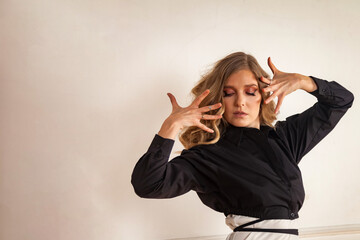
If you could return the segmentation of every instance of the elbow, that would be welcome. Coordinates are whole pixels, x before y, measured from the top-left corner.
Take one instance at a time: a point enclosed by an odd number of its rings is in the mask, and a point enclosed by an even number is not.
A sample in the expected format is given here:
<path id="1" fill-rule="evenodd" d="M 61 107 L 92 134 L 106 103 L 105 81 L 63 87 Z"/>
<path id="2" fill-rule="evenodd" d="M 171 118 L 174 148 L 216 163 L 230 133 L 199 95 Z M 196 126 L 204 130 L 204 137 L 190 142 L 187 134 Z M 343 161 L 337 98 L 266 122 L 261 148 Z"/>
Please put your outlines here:
<path id="1" fill-rule="evenodd" d="M 173 197 L 167 192 L 164 192 L 163 189 L 163 184 L 160 182 L 156 184 L 150 185 L 140 181 L 140 182 L 133 180 L 132 181 L 132 185 L 137 196 L 141 197 L 142 198 L 161 199 L 165 198 L 169 198 Z"/>
<path id="2" fill-rule="evenodd" d="M 134 188 L 134 191 L 137 196 L 141 198 L 150 198 L 149 195 L 150 194 L 148 194 L 144 191 L 140 190 L 136 188 Z"/>
<path id="3" fill-rule="evenodd" d="M 133 187 L 134 191 L 136 195 L 142 198 L 155 198 L 154 193 L 154 188 L 150 186 L 143 181 L 133 178 L 132 177 L 131 183 Z"/>
<path id="4" fill-rule="evenodd" d="M 354 99 L 354 94 L 351 92 L 349 92 L 349 98 L 348 96 L 349 103 L 349 107 L 351 107 L 353 103 Z"/>
<path id="5" fill-rule="evenodd" d="M 142 198 L 151 198 L 151 195 L 149 191 L 145 191 L 145 189 L 140 188 L 133 186 L 134 187 L 134 191 L 136 195 Z"/>
<path id="6" fill-rule="evenodd" d="M 349 109 L 352 105 L 354 100 L 354 94 L 348 89 L 344 87 L 343 86 L 344 94 L 343 92 L 344 96 L 344 102 Z"/>
<path id="7" fill-rule="evenodd" d="M 348 91 L 348 92 L 344 98 L 343 100 L 344 104 L 343 106 L 347 109 L 352 107 L 354 99 L 354 94 L 352 92 Z"/>
<path id="8" fill-rule="evenodd" d="M 144 185 L 141 181 L 137 181 L 136 179 L 132 178 L 131 181 L 131 183 L 133 187 L 134 191 L 136 195 L 142 198 L 147 198 L 148 196 L 148 191 L 146 191 Z"/>
<path id="9" fill-rule="evenodd" d="M 340 108 L 345 110 L 346 112 L 347 110 L 347 109 L 351 108 L 353 104 L 354 98 L 354 94 L 346 89 L 344 89 L 341 95 L 339 93 L 338 97 L 335 96 L 336 101 L 335 99 L 336 105 L 333 107 L 338 108 Z"/>

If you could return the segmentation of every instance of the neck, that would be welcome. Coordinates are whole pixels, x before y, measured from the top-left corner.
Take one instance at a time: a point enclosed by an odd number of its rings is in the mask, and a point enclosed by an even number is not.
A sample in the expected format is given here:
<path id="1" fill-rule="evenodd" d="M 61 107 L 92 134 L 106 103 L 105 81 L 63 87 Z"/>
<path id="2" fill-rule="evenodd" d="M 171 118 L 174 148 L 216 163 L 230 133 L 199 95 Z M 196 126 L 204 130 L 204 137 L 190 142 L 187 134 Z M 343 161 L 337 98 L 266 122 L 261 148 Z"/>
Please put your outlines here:
<path id="1" fill-rule="evenodd" d="M 246 129 L 251 128 L 260 130 L 260 124 L 259 123 L 255 126 L 237 126 L 230 123 L 228 124 L 232 126 L 232 127 L 239 128 L 245 128 Z"/>

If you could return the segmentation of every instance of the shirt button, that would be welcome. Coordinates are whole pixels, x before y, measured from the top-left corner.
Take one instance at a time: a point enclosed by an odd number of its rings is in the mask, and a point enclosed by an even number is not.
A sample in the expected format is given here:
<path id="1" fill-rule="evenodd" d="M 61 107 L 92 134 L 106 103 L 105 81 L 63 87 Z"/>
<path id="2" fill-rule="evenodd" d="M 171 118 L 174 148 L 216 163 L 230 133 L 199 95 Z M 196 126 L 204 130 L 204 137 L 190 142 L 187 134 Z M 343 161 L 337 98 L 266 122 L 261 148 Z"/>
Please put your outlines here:
<path id="1" fill-rule="evenodd" d="M 295 213 L 291 213 L 290 215 L 291 217 L 295 217 Z"/>
<path id="2" fill-rule="evenodd" d="M 326 89 L 322 89 L 323 92 L 326 92 Z"/>

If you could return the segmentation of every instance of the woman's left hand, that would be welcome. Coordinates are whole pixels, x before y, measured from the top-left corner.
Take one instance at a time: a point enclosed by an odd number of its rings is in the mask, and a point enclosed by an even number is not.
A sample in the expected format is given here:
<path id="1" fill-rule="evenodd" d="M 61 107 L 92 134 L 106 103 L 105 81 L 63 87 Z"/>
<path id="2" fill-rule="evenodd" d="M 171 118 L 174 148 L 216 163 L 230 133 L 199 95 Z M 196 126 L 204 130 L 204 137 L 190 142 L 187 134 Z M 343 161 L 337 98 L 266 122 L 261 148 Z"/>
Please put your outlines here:
<path id="1" fill-rule="evenodd" d="M 270 102 L 276 98 L 274 97 L 278 97 L 277 105 L 275 109 L 275 113 L 279 113 L 278 112 L 285 96 L 298 89 L 302 89 L 308 91 L 308 92 L 316 90 L 317 87 L 314 81 L 310 77 L 306 76 L 296 73 L 289 73 L 283 72 L 277 69 L 274 65 L 269 56 L 268 60 L 268 64 L 274 76 L 271 80 L 264 77 L 259 78 L 265 83 L 269 85 L 265 88 L 263 88 L 263 92 L 274 92 L 263 102 L 266 104 Z"/>

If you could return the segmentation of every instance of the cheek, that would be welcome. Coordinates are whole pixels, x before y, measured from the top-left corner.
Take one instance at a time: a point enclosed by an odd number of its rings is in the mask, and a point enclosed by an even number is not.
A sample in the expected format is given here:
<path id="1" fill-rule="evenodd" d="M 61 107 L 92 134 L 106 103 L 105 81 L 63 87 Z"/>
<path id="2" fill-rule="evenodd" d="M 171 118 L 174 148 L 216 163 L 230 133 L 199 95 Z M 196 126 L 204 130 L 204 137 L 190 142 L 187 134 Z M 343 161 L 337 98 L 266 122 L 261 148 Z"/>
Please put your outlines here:
<path id="1" fill-rule="evenodd" d="M 224 98 L 223 103 L 225 109 L 224 114 L 225 115 L 227 115 L 230 110 L 231 106 L 231 102 L 228 100 L 230 99 Z"/>
<path id="2" fill-rule="evenodd" d="M 262 98 L 260 97 L 257 101 L 257 103 L 260 107 L 261 101 L 262 103 Z"/>
<path id="3" fill-rule="evenodd" d="M 251 105 L 255 108 L 253 109 L 260 109 L 260 106 L 262 99 L 260 95 L 259 98 L 254 99 L 251 101 Z"/>
<path id="4" fill-rule="evenodd" d="M 225 110 L 223 116 L 226 121 L 231 121 L 232 115 L 233 110 L 234 112 L 234 103 L 232 99 L 230 98 L 224 98 L 223 103 Z"/>
<path id="5" fill-rule="evenodd" d="M 256 97 L 254 99 L 254 97 L 250 100 L 251 104 L 258 105 L 256 104 L 260 104 L 262 99 L 261 96 Z"/>

